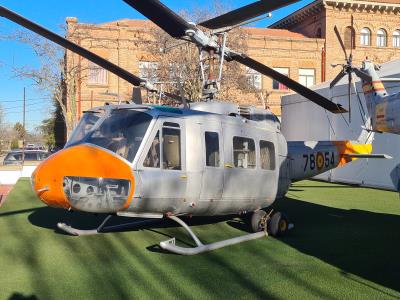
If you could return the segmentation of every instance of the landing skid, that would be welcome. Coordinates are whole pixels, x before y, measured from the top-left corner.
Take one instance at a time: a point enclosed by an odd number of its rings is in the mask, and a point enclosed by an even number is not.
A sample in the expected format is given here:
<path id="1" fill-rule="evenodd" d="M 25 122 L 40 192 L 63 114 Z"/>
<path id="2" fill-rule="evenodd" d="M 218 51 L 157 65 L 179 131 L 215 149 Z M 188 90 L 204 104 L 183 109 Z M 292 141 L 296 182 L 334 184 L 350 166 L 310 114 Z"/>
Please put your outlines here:
<path id="1" fill-rule="evenodd" d="M 258 232 L 242 236 L 213 243 L 204 245 L 185 222 L 175 216 L 169 216 L 170 219 L 180 224 L 189 234 L 197 245 L 196 247 L 189 248 L 177 246 L 175 238 L 161 242 L 160 243 L 160 247 L 165 250 L 178 254 L 183 255 L 194 255 L 209 251 L 215 250 L 221 248 L 232 245 L 251 240 L 259 239 L 268 235 L 267 231 Z"/>
<path id="2" fill-rule="evenodd" d="M 182 255 L 194 255 L 209 251 L 210 251 L 247 241 L 253 240 L 268 236 L 268 234 L 266 230 L 254 233 L 209 244 L 203 244 L 186 223 L 176 216 L 169 216 L 168 218 L 180 224 L 189 234 L 195 242 L 197 246 L 192 248 L 186 247 L 181 247 L 176 245 L 176 239 L 174 238 L 161 242 L 160 243 L 160 247 L 165 250 Z M 57 227 L 61 230 L 71 235 L 78 236 L 92 235 L 135 227 L 151 224 L 155 221 L 159 222 L 159 219 L 155 220 L 153 219 L 128 223 L 119 225 L 109 226 L 105 226 L 112 216 L 113 215 L 108 215 L 96 229 L 86 230 L 77 229 L 64 223 L 58 223 Z"/>
<path id="3" fill-rule="evenodd" d="M 109 226 L 105 226 L 107 222 L 111 219 L 112 215 L 108 215 L 100 225 L 96 229 L 86 230 L 77 229 L 68 225 L 64 223 L 58 223 L 57 226 L 59 229 L 71 235 L 78 236 L 93 235 L 120 230 L 127 229 L 134 227 L 139 227 L 145 225 L 153 224 L 155 221 L 159 222 L 159 219 L 152 219 L 141 221 L 132 222 L 118 225 Z"/>

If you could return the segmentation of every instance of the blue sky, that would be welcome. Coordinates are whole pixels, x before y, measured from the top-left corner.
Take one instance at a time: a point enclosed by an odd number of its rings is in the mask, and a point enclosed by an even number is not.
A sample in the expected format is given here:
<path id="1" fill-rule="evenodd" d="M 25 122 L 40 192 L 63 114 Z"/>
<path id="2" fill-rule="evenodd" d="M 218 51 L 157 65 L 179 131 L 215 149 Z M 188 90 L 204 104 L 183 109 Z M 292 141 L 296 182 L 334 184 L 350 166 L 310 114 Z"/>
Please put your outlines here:
<path id="1" fill-rule="evenodd" d="M 28 46 L 10 41 L 0 40 L 0 104 L 3 108 L 6 121 L 11 123 L 22 122 L 22 108 L 23 88 L 26 87 L 27 101 L 27 129 L 33 130 L 46 118 L 50 116 L 51 103 L 46 95 L 36 90 L 31 81 L 15 78 L 11 70 L 12 66 L 37 65 L 38 62 L 33 52 Z M 102 0 L 77 0 L 61 1 L 39 0 L 32 1 L 28 0 L 1 0 L 1 5 L 22 15 L 58 33 L 62 34 L 60 27 L 65 23 L 65 18 L 69 16 L 77 17 L 79 22 L 92 23 L 100 23 L 124 18 L 143 19 L 145 18 L 121 0 L 106 1 Z M 275 11 L 271 19 L 264 20 L 252 25 L 259 27 L 265 27 L 307 4 L 313 0 L 304 0 L 288 7 Z M 201 6 L 198 1 L 190 0 L 182 1 L 168 0 L 161 1 L 173 10 L 178 11 L 183 9 L 188 10 Z M 0 17 L 0 34 L 7 35 L 20 27 Z M 251 0 L 224 0 L 222 2 L 233 8 L 237 8 L 255 2 Z"/>

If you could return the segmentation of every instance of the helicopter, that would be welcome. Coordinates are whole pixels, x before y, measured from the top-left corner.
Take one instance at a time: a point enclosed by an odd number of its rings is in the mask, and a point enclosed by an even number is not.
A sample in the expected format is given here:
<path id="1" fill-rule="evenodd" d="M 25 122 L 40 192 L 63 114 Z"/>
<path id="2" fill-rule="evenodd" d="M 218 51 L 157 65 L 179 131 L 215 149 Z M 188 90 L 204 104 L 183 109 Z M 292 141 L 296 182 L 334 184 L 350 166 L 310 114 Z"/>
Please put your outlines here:
<path id="1" fill-rule="evenodd" d="M 105 226 L 113 215 L 151 220 L 158 219 L 170 219 L 181 225 L 193 239 L 197 246 L 189 248 L 177 245 L 175 238 L 159 243 L 162 249 L 184 255 L 192 255 L 271 235 L 279 237 L 287 233 L 291 226 L 286 216 L 280 212 L 267 211 L 275 201 L 287 193 L 292 182 L 312 177 L 360 158 L 387 158 L 383 155 L 372 153 L 371 140 L 362 143 L 347 141 L 309 141 L 287 142 L 280 129 L 280 121 L 271 111 L 250 106 L 244 106 L 216 100 L 221 78 L 208 77 L 203 84 L 203 101 L 191 103 L 181 94 L 167 93 L 156 89 L 152 83 L 129 72 L 82 47 L 1 6 L 0 15 L 84 57 L 136 86 L 181 102 L 180 107 L 150 105 L 142 103 L 141 99 L 134 102 L 98 107 L 85 112 L 64 148 L 41 163 L 32 174 L 31 181 L 35 193 L 47 206 L 89 213 L 98 213 L 106 215 L 104 221 L 94 230 L 81 230 L 60 222 L 56 225 L 62 230 L 75 236 L 95 234 L 118 229 L 128 224 Z M 332 113 L 342 113 L 346 110 L 308 88 L 262 64 L 244 54 L 233 51 L 226 46 L 226 35 L 234 27 L 248 20 L 295 2 L 288 0 L 276 2 L 259 1 L 204 22 L 200 26 L 189 23 L 157 0 L 125 0 L 126 3 L 143 14 L 175 38 L 184 40 L 198 46 L 200 54 L 217 55 L 221 62 L 236 61 L 278 81 Z M 181 217 L 202 216 L 221 216 L 226 215 L 242 215 L 253 232 L 243 236 L 204 245 Z M 208 28 L 211 32 L 205 32 L 202 28 Z"/>
<path id="2" fill-rule="evenodd" d="M 349 116 L 349 122 L 351 122 L 351 90 L 352 86 L 358 96 L 357 87 L 351 75 L 354 73 L 362 80 L 362 84 L 368 115 L 368 120 L 365 120 L 365 129 L 371 132 L 386 133 L 400 134 L 400 119 L 398 116 L 400 113 L 400 92 L 395 94 L 389 95 L 384 85 L 385 82 L 400 82 L 400 78 L 380 78 L 377 72 L 380 70 L 380 66 L 376 65 L 367 58 L 362 63 L 361 68 L 353 67 L 353 53 L 354 31 L 350 31 L 352 35 L 351 39 L 350 54 L 348 55 L 344 44 L 337 27 L 335 25 L 334 31 L 344 53 L 346 64 L 336 65 L 332 65 L 333 67 L 342 66 L 341 72 L 334 78 L 330 84 L 330 89 L 334 88 L 343 77 L 348 76 L 348 90 L 349 104 L 348 108 Z M 351 20 L 351 26 L 353 29 L 354 20 L 352 15 Z M 364 110 L 360 100 L 360 104 L 361 111 Z"/>

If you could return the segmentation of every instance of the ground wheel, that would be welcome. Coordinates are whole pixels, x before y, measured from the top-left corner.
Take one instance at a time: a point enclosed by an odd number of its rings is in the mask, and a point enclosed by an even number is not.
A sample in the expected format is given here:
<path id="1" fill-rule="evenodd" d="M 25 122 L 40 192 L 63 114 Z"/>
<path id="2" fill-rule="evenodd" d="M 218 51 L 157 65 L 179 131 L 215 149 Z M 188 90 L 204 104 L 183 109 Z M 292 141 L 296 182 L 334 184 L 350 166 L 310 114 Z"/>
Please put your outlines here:
<path id="1" fill-rule="evenodd" d="M 266 225 L 265 226 L 266 221 L 265 223 L 266 212 L 263 210 L 259 210 L 252 213 L 250 221 L 250 225 L 252 232 L 259 232 L 264 230 Z"/>
<path id="2" fill-rule="evenodd" d="M 288 232 L 289 226 L 288 218 L 282 213 L 281 212 L 277 212 L 273 214 L 269 223 L 268 230 L 269 234 L 270 234 L 275 237 L 279 237 L 283 236 Z"/>

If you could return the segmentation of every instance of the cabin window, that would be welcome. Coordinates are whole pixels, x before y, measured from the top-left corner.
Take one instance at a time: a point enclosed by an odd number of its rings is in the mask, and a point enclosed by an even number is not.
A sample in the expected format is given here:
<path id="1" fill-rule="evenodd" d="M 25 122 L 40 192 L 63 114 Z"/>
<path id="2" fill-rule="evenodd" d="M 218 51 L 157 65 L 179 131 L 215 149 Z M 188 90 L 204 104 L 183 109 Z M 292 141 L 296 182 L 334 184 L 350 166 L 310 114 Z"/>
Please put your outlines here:
<path id="1" fill-rule="evenodd" d="M 144 167 L 155 168 L 159 168 L 160 166 L 160 146 L 159 131 L 158 131 L 151 145 L 145 160 L 144 163 Z"/>
<path id="2" fill-rule="evenodd" d="M 218 133 L 214 132 L 205 132 L 205 138 L 206 158 L 206 166 L 213 167 L 220 167 L 220 161 L 219 142 L 219 138 Z"/>
<path id="3" fill-rule="evenodd" d="M 275 153 L 274 144 L 270 142 L 261 140 L 260 143 L 260 150 L 261 168 L 265 170 L 274 170 L 275 168 Z"/>
<path id="4" fill-rule="evenodd" d="M 163 156 L 162 163 L 163 169 L 172 170 L 181 170 L 181 135 L 179 125 L 174 123 L 165 123 L 163 127 L 162 136 L 162 142 Z"/>
<path id="5" fill-rule="evenodd" d="M 234 164 L 236 168 L 254 169 L 256 165 L 256 158 L 255 145 L 254 140 L 248 138 L 240 137 L 233 137 L 233 146 Z"/>

